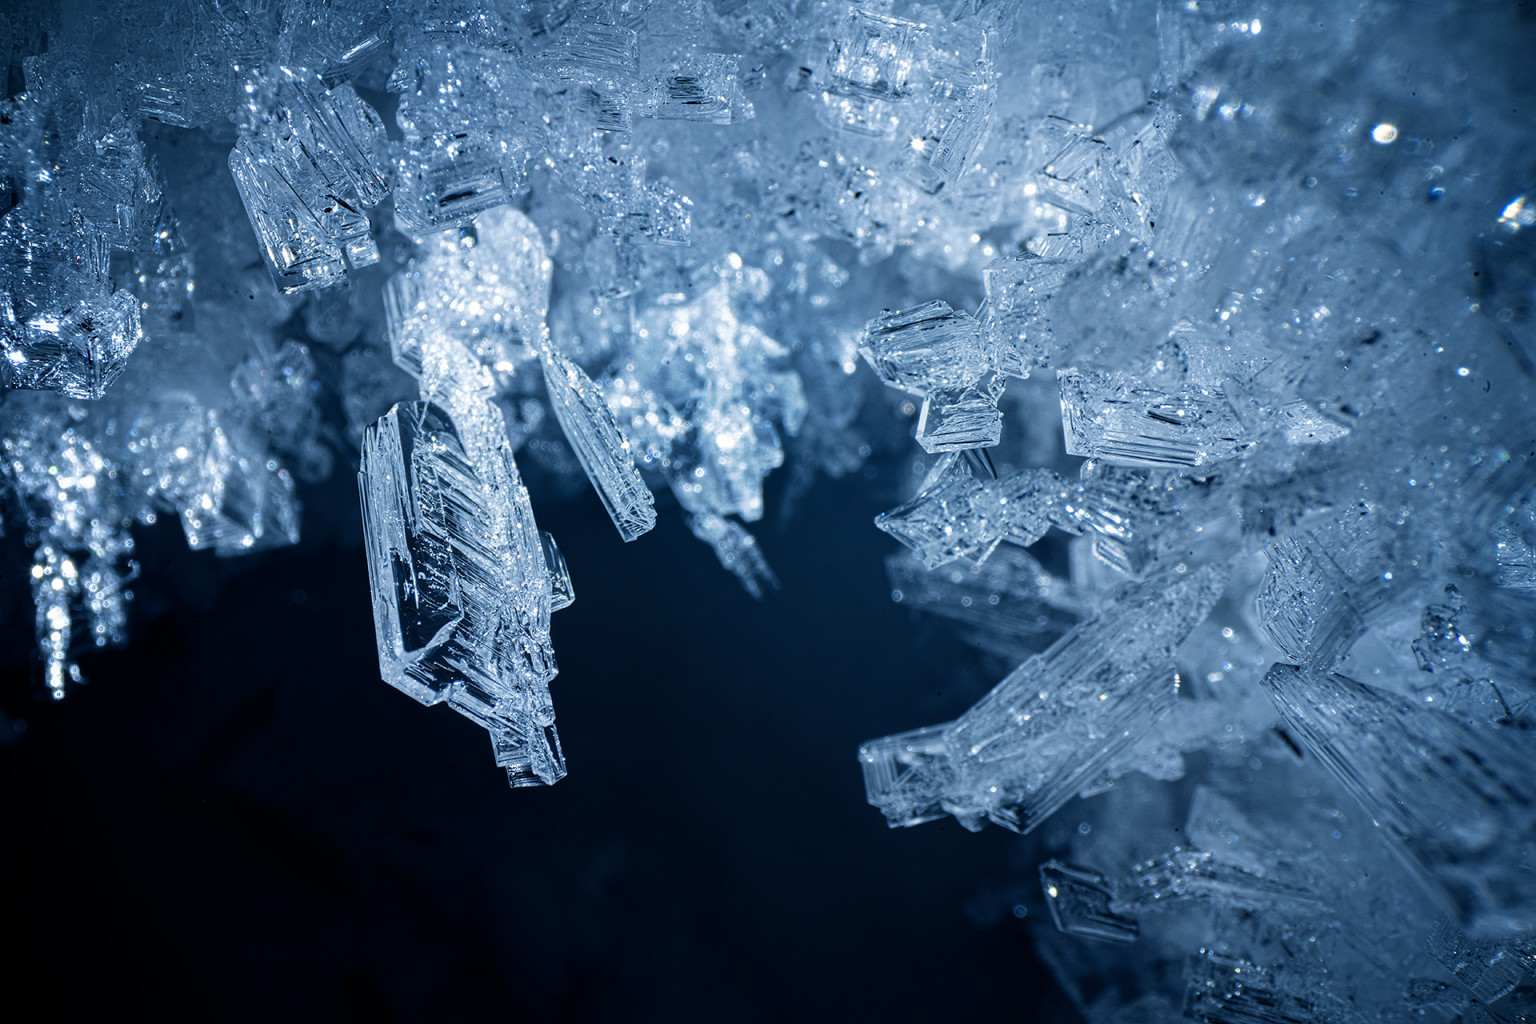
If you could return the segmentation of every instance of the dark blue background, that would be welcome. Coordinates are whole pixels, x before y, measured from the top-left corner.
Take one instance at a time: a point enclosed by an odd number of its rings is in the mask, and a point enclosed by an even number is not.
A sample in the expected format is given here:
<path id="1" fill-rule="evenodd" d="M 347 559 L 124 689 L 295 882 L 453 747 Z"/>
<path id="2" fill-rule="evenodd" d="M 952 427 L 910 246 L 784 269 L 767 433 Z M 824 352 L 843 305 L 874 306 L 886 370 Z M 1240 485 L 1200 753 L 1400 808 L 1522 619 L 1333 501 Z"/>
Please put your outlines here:
<path id="1" fill-rule="evenodd" d="M 218 1019 L 837 1020 L 1072 1019 L 1010 906 L 1033 899 L 1019 840 L 997 830 L 972 836 L 948 820 L 894 833 L 865 801 L 855 753 L 860 740 L 953 716 L 978 697 L 989 677 L 960 644 L 891 602 L 880 560 L 893 546 L 869 521 L 893 496 L 891 467 L 850 480 L 817 482 L 789 517 L 755 530 L 784 587 L 761 604 L 747 597 L 665 505 L 654 533 L 624 546 L 589 492 L 570 498 L 530 478 L 539 523 L 556 534 L 569 561 L 578 600 L 553 620 L 561 673 L 552 686 L 571 775 L 553 789 L 509 791 L 481 731 L 443 709 L 424 709 L 379 681 L 351 474 L 306 490 L 303 544 L 229 563 L 187 551 L 174 521 L 143 531 L 133 644 L 86 661 L 91 684 L 61 706 L 27 705 L 25 565 L 11 558 L 4 580 L 14 640 L 6 658 L 5 707 L 26 714 L 27 732 L 0 752 L 6 808 L 7 996 L 50 1016 L 105 1005 L 121 1016 Z"/>

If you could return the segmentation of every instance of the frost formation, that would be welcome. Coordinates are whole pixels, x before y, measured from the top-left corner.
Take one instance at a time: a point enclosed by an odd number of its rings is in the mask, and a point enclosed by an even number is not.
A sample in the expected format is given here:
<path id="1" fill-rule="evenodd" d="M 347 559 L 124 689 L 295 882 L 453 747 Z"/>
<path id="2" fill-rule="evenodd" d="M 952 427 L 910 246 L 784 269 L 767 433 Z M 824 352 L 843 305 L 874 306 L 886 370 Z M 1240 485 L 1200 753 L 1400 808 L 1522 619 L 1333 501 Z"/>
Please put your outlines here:
<path id="1" fill-rule="evenodd" d="M 423 704 L 444 703 L 486 728 L 513 785 L 553 784 L 567 770 L 555 727 L 549 618 L 575 595 L 555 538 L 538 527 L 520 468 L 588 481 L 626 542 L 673 508 L 754 596 L 778 584 L 749 527 L 764 516 L 764 479 L 785 467 L 792 492 L 880 457 L 911 466 L 903 500 L 875 522 L 905 548 L 886 563 L 896 601 L 951 621 L 1001 669 L 999 685 L 952 721 L 870 741 L 859 752 L 870 802 L 896 827 L 944 817 L 1028 833 L 1051 923 L 1035 936 L 1064 986 L 1095 1024 L 1523 1020 L 1536 1010 L 1536 794 L 1529 773 L 1536 720 L 1536 176 L 1528 15 L 1517 5 L 1380 3 L 739 0 L 242 0 L 20 4 L 0 13 L 8 92 L 0 107 L 0 467 L 14 541 L 30 547 L 42 694 L 56 700 L 80 682 L 79 652 L 126 643 L 137 525 L 176 516 L 191 547 L 230 557 L 298 541 L 301 488 L 356 458 L 382 677 Z M 1075 828 L 1055 812 L 1082 796 Z"/>

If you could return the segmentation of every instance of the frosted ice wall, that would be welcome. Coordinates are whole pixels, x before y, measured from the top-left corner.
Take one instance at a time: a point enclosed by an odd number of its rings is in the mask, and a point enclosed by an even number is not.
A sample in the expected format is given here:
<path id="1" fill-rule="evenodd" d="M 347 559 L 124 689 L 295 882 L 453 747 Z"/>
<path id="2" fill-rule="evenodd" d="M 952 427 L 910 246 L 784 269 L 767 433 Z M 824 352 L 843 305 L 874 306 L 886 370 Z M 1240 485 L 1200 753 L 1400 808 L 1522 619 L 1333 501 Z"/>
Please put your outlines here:
<path id="1" fill-rule="evenodd" d="M 903 546 L 886 564 L 896 601 L 951 621 L 998 666 L 998 686 L 952 720 L 863 745 L 868 798 L 897 826 L 945 816 L 1027 832 L 1053 926 L 1037 936 L 1070 994 L 1093 1021 L 1510 1020 L 1531 1012 L 1536 897 L 1530 761 L 1536 618 L 1535 409 L 1536 213 L 1530 16 L 1517 6 L 1200 2 L 1090 4 L 796 0 L 101 3 L 26 4 L 0 13 L 8 92 L 0 113 L 0 430 L 8 521 L 31 554 L 42 694 L 56 700 L 81 680 L 78 652 L 126 642 L 137 524 L 175 515 L 191 547 L 230 557 L 297 539 L 297 485 L 356 464 L 383 678 L 424 704 L 444 703 L 485 727 L 514 785 L 555 783 L 566 771 L 555 727 L 550 615 L 574 599 L 573 580 L 523 487 L 524 472 L 588 483 L 626 541 L 676 513 L 753 595 L 778 585 L 750 527 L 765 516 L 764 481 L 783 468 L 792 498 L 815 476 L 904 461 L 911 480 L 876 524 Z"/>

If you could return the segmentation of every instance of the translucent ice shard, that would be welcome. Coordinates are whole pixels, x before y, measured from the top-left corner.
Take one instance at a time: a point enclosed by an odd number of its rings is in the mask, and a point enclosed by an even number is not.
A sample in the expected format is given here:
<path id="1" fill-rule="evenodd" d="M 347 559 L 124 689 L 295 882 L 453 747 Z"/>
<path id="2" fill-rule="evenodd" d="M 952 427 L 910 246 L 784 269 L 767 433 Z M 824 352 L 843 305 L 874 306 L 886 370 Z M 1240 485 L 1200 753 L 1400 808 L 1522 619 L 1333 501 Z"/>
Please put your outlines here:
<path id="1" fill-rule="evenodd" d="M 850 94 L 895 99 L 905 96 L 917 56 L 917 41 L 921 28 L 915 23 L 853 6 L 840 26 L 828 59 L 829 71 L 838 88 Z"/>
<path id="2" fill-rule="evenodd" d="M 1218 389 L 1190 387 L 1171 393 L 1163 392 L 1126 375 L 1066 369 L 1058 371 L 1067 452 L 1127 465 L 1201 467 L 1236 455 L 1244 446 L 1244 430 Z"/>
<path id="3" fill-rule="evenodd" d="M 412 33 L 402 44 L 402 58 L 391 79 L 391 87 L 401 95 L 396 118 L 405 138 L 394 160 L 396 220 L 403 230 L 418 237 L 467 223 L 481 213 L 507 202 L 525 187 L 526 144 L 506 129 L 507 109 L 529 86 L 514 55 L 469 31 Z"/>
<path id="4" fill-rule="evenodd" d="M 737 76 L 737 58 L 722 54 L 702 54 L 673 64 L 657 76 L 646 99 L 645 114 L 659 120 L 690 120 L 720 125 L 729 124 L 745 106 Z"/>
<path id="5" fill-rule="evenodd" d="M 1473 940 L 1456 928 L 1448 917 L 1442 917 L 1431 931 L 1427 943 L 1428 950 L 1475 998 L 1484 1003 L 1495 1003 L 1512 992 L 1524 979 L 1530 968 L 1529 958 L 1520 956 L 1517 943 Z"/>
<path id="6" fill-rule="evenodd" d="M 84 86 L 76 77 L 57 84 L 59 95 L 52 94 L 33 63 L 34 91 L 0 102 L 0 276 L 0 381 L 11 387 L 60 392 L 72 398 L 100 399 L 144 337 L 141 302 L 112 271 L 131 253 L 150 248 L 150 235 L 163 215 L 158 177 L 132 124 L 119 115 L 102 118 L 102 111 L 81 111 L 74 91 Z"/>
<path id="7" fill-rule="evenodd" d="M 1154 580 L 1127 590 L 1112 607 L 1069 632 L 1047 651 L 1024 662 L 985 697 L 952 724 L 871 742 L 861 748 L 869 800 L 882 810 L 891 826 L 911 825 L 948 812 L 969 828 L 979 828 L 985 819 L 1020 832 L 1028 832 L 1073 797 L 1091 776 L 1146 728 L 1171 709 L 1178 683 L 1169 661 L 1174 647 L 1206 616 L 1222 591 L 1221 577 L 1214 566 L 1199 570 Z"/>
<path id="8" fill-rule="evenodd" d="M 932 390 L 924 397 L 915 438 L 925 451 L 935 453 L 995 446 L 1001 438 L 1003 416 L 996 405 L 1005 387 L 1002 373 L 990 372 L 972 386 L 955 390 Z"/>
<path id="9" fill-rule="evenodd" d="M 419 373 L 420 347 L 431 338 L 457 339 L 498 374 L 506 374 L 539 350 L 544 336 L 551 267 L 537 228 L 519 211 L 505 208 L 484 212 L 469 229 L 436 234 L 423 243 L 410 263 L 390 279 L 385 291 L 385 308 L 394 358 L 407 372 Z"/>
<path id="10" fill-rule="evenodd" d="M 865 329 L 861 352 L 883 381 L 892 386 L 918 394 L 927 394 L 930 390 L 961 389 L 973 385 L 995 367 L 995 360 L 980 327 L 968 313 L 954 310 L 944 301 L 934 301 L 913 309 L 886 314 L 869 322 Z"/>
<path id="11" fill-rule="evenodd" d="M 1046 258 L 1027 252 L 1016 255 L 999 257 L 984 270 L 983 277 L 987 302 L 985 324 L 990 341 L 997 346 L 1008 372 L 1025 377 L 1033 367 L 1046 363 L 1055 352 L 1055 338 L 1050 311 L 1051 301 L 1079 261 L 1060 258 Z"/>
<path id="12" fill-rule="evenodd" d="M 1320 1019 L 1316 1003 L 1305 996 L 1284 991 L 1269 971 L 1254 963 L 1211 951 L 1204 951 L 1192 961 L 1184 1011 L 1187 1019 L 1209 1024 L 1309 1024 Z"/>
<path id="13" fill-rule="evenodd" d="M 739 523 L 721 516 L 706 513 L 689 517 L 689 525 L 694 535 L 712 547 L 724 568 L 732 572 L 751 596 L 761 599 L 767 589 L 779 589 L 779 581 L 762 554 L 755 538 Z"/>
<path id="14" fill-rule="evenodd" d="M 634 540 L 655 525 L 654 500 L 634 464 L 628 439 L 620 431 L 598 388 L 573 361 L 547 348 L 541 361 L 553 411 L 571 445 L 615 525 L 626 541 Z"/>
<path id="15" fill-rule="evenodd" d="M 296 543 L 299 511 L 290 474 L 244 436 L 229 433 L 210 412 L 200 427 L 177 452 L 187 452 L 175 497 L 187 542 L 192 549 L 212 548 L 221 555 L 239 554 L 260 548 Z"/>
<path id="16" fill-rule="evenodd" d="M 546 531 L 540 531 L 546 565 L 549 571 L 551 591 L 551 611 L 557 611 L 569 606 L 575 601 L 574 589 L 566 562 L 552 535 Z"/>
<path id="17" fill-rule="evenodd" d="M 365 433 L 360 480 L 381 670 L 386 681 L 424 704 L 446 703 L 491 730 L 499 764 L 506 767 L 513 785 L 552 784 L 565 774 L 546 685 L 556 672 L 547 629 L 553 598 L 544 545 L 504 438 L 496 432 L 501 417 L 487 400 L 460 396 L 458 417 L 433 401 L 398 405 Z"/>
<path id="18" fill-rule="evenodd" d="M 1277 907 L 1290 911 L 1315 914 L 1323 909 L 1323 904 L 1313 895 L 1298 887 L 1234 865 L 1206 850 L 1176 847 L 1169 853 L 1134 865 L 1127 877 L 1115 881 L 1116 896 L 1110 904 L 1115 912 L 1135 917 L 1164 909 L 1181 901 L 1206 900 L 1223 909 L 1271 910 Z"/>
<path id="19" fill-rule="evenodd" d="M 925 397 L 916 439 L 930 453 L 993 446 L 1000 438 L 1002 417 L 996 406 L 1006 384 L 993 347 L 982 328 L 968 313 L 955 311 L 945 302 L 935 301 L 913 309 L 890 313 L 868 322 L 860 350 L 882 380 L 894 387 Z"/>
<path id="20" fill-rule="evenodd" d="M 138 301 L 127 291 L 100 293 L 91 300 L 76 301 L 68 309 L 27 309 L 28 303 L 0 291 L 0 351 L 5 381 L 12 387 L 57 391 L 73 398 L 99 399 L 124 367 L 142 337 Z"/>
<path id="21" fill-rule="evenodd" d="M 1270 638 L 1287 657 L 1303 665 L 1327 669 L 1337 662 L 1366 628 L 1355 603 L 1349 595 L 1343 572 L 1318 544 L 1302 537 L 1281 539 L 1269 548 L 1270 561 L 1257 601 L 1261 619 Z"/>
<path id="22" fill-rule="evenodd" d="M 388 191 L 378 165 L 384 129 L 376 113 L 345 84 L 327 92 L 316 77 L 304 71 L 277 67 L 255 76 L 248 90 L 248 119 L 228 163 L 278 289 L 289 292 L 338 283 L 347 269 L 365 266 L 379 260 L 365 208 L 376 204 Z"/>
<path id="23" fill-rule="evenodd" d="M 1134 494 L 1134 483 L 1096 475 L 1075 486 L 1050 470 L 1027 469 L 993 480 L 985 469 L 979 478 L 963 453 L 950 453 L 936 461 L 911 501 L 876 517 L 876 525 L 908 547 L 930 569 L 961 558 L 980 565 L 1003 540 L 1023 547 L 1036 543 L 1054 526 L 1074 535 L 1087 531 L 1097 534 L 1096 540 L 1116 544 L 1116 558 L 1133 575 L 1145 568 L 1149 557 L 1144 551 L 1131 549 L 1152 514 L 1147 496 Z"/>
<path id="24" fill-rule="evenodd" d="M 1001 540 L 1007 528 L 1000 497 L 975 477 L 956 454 L 943 457 L 933 468 L 913 499 L 899 507 L 876 517 L 876 526 L 903 542 L 930 569 L 959 558 L 981 562 Z"/>
<path id="25" fill-rule="evenodd" d="M 961 623 L 963 638 L 978 647 L 1017 658 L 1042 649 L 1075 623 L 1078 608 L 1068 587 L 1050 574 L 1022 547 L 1004 545 L 980 566 L 956 561 L 929 571 L 910 551 L 891 555 L 886 561 L 887 576 L 897 603 Z"/>
<path id="26" fill-rule="evenodd" d="M 1536 875 L 1528 853 L 1536 848 L 1536 786 L 1523 768 L 1525 744 L 1507 728 L 1467 721 L 1429 705 L 1416 706 L 1343 676 L 1307 673 L 1293 666 L 1275 665 L 1264 678 L 1264 686 L 1296 735 L 1340 780 L 1393 840 L 1445 889 L 1472 930 L 1492 934 L 1529 928 L 1536 915 Z M 1510 859 L 1508 850 L 1525 851 Z"/>

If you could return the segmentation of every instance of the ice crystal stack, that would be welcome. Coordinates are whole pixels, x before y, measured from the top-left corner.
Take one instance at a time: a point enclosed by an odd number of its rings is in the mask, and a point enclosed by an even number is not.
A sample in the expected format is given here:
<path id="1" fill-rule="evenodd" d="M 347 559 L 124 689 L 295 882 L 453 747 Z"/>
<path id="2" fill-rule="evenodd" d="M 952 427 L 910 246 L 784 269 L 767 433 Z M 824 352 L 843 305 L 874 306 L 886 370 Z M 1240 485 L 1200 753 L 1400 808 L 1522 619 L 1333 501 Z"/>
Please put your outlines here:
<path id="1" fill-rule="evenodd" d="M 1536 795 L 1529 781 L 1536 670 L 1536 416 L 1527 398 L 1536 368 L 1536 241 L 1529 28 L 1517 6 L 1197 2 L 1098 4 L 873 0 L 127 2 L 29 4 L 0 13 L 8 88 L 0 118 L 0 416 L 8 515 L 30 552 L 42 692 L 58 698 L 80 679 L 79 652 L 127 640 L 136 529 L 173 514 L 191 547 L 229 557 L 299 539 L 297 487 L 356 457 L 382 674 L 391 685 L 485 726 L 513 784 L 552 784 L 566 771 L 552 712 L 550 618 L 574 593 L 559 547 L 536 525 L 524 474 L 588 484 L 626 541 L 673 509 L 753 595 L 778 585 L 750 527 L 765 516 L 765 480 L 782 466 L 794 497 L 818 474 L 907 466 L 876 525 L 902 545 L 886 564 L 896 601 L 957 624 L 1001 682 L 947 722 L 868 742 L 860 752 L 870 800 L 897 826 L 944 816 L 1021 831 L 1041 884 L 1038 942 L 1092 1021 L 1517 1020 L 1536 1003 Z"/>

